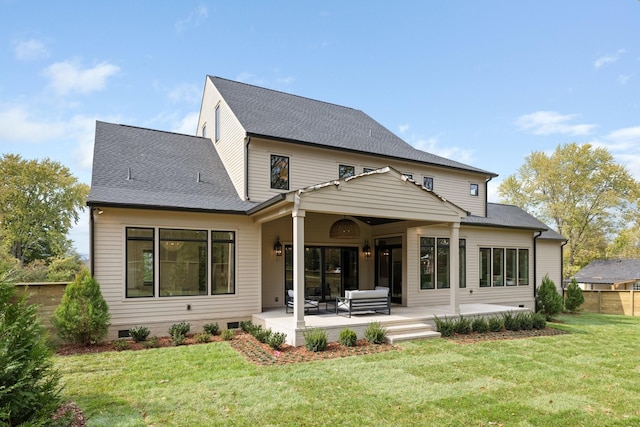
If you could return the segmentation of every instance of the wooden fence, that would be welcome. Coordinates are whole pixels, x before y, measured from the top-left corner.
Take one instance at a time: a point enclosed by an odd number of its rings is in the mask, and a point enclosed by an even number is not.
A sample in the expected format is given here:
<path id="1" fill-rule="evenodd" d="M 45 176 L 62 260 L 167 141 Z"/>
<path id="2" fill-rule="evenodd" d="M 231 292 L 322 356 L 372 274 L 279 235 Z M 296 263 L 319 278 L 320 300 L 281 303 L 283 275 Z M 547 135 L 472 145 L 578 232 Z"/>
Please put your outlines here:
<path id="1" fill-rule="evenodd" d="M 52 283 L 18 283 L 17 288 L 19 293 L 27 293 L 29 303 L 38 305 L 38 311 L 42 324 L 46 328 L 51 329 L 52 326 L 50 320 L 57 307 L 60 303 L 63 294 L 67 284 L 66 282 L 56 282 Z"/>
<path id="2" fill-rule="evenodd" d="M 626 290 L 583 290 L 585 302 L 581 307 L 581 311 L 591 313 L 614 314 L 634 316 L 640 316 L 640 291 Z"/>

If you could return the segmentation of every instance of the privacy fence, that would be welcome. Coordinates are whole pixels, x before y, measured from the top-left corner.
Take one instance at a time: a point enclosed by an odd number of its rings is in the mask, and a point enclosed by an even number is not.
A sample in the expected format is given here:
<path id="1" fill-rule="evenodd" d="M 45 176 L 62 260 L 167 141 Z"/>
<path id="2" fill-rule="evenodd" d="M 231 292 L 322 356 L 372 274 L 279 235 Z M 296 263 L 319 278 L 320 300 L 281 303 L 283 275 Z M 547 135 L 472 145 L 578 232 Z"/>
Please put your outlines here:
<path id="1" fill-rule="evenodd" d="M 583 290 L 585 301 L 581 308 L 583 312 L 626 315 L 633 316 L 640 316 L 640 291 L 626 290 L 616 291 L 618 290 Z"/>
<path id="2" fill-rule="evenodd" d="M 51 283 L 31 283 L 27 284 L 21 283 L 17 284 L 18 292 L 25 292 L 29 295 L 28 300 L 29 303 L 38 305 L 38 313 L 44 327 L 51 329 L 52 327 L 50 320 L 55 310 L 59 304 L 64 293 L 67 282 L 55 282 Z"/>

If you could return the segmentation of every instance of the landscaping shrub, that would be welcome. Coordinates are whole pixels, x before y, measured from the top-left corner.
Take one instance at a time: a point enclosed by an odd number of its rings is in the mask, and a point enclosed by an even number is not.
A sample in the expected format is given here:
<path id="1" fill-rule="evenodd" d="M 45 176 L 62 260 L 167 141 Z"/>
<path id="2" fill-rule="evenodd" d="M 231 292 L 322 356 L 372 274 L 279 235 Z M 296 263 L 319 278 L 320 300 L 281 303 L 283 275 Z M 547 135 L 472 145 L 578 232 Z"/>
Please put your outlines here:
<path id="1" fill-rule="evenodd" d="M 303 334 L 305 343 L 305 347 L 310 351 L 315 352 L 323 351 L 326 349 L 328 342 L 327 332 L 325 329 L 317 328 L 310 328 L 304 330 Z"/>
<path id="2" fill-rule="evenodd" d="M 129 341 L 123 338 L 119 338 L 121 339 L 116 340 L 113 344 L 116 351 L 121 351 L 128 350 L 130 346 Z"/>
<path id="3" fill-rule="evenodd" d="M 472 323 L 472 330 L 475 332 L 481 333 L 485 333 L 489 331 L 489 327 L 488 323 L 485 318 L 480 317 L 475 319 L 474 319 Z"/>
<path id="4" fill-rule="evenodd" d="M 200 334 L 195 335 L 194 339 L 196 343 L 206 343 L 210 341 L 211 336 L 209 333 L 205 332 Z"/>
<path id="5" fill-rule="evenodd" d="M 152 337 L 145 341 L 144 342 L 144 346 L 147 348 L 158 348 L 160 344 L 157 336 L 152 336 Z"/>
<path id="6" fill-rule="evenodd" d="M 96 344 L 106 337 L 111 318 L 107 304 L 102 295 L 97 281 L 91 275 L 86 269 L 77 275 L 73 282 L 67 285 L 61 301 L 51 320 L 60 338 L 66 341 L 85 345 Z"/>
<path id="7" fill-rule="evenodd" d="M 183 344 L 186 339 L 186 335 L 190 330 L 190 324 L 186 322 L 181 322 L 171 325 L 168 331 L 170 336 L 171 336 L 172 342 L 174 346 L 179 346 Z"/>
<path id="8" fill-rule="evenodd" d="M 584 296 L 582 290 L 578 285 L 578 284 L 574 277 L 569 284 L 566 289 L 565 296 L 565 309 L 570 312 L 574 313 L 579 311 L 580 307 L 584 302 Z"/>
<path id="9" fill-rule="evenodd" d="M 516 316 L 511 312 L 506 312 L 508 313 L 502 313 L 503 322 L 504 326 L 505 329 L 511 331 L 516 331 L 520 330 L 520 322 L 518 317 Z"/>
<path id="10" fill-rule="evenodd" d="M 539 313 L 533 313 L 532 316 L 533 327 L 534 329 L 543 330 L 546 328 L 546 318 L 543 314 Z"/>
<path id="11" fill-rule="evenodd" d="M 252 321 L 248 320 L 246 321 L 240 321 L 239 325 L 241 330 L 246 333 L 250 333 L 250 331 L 253 326 Z"/>
<path id="12" fill-rule="evenodd" d="M 449 319 L 441 319 L 436 316 L 435 315 L 434 320 L 436 324 L 437 331 L 444 337 L 448 337 L 452 335 L 454 331 L 454 322 Z"/>
<path id="13" fill-rule="evenodd" d="M 494 332 L 501 332 L 504 328 L 504 322 L 502 317 L 499 317 L 495 316 L 488 319 L 488 323 L 489 331 Z"/>
<path id="14" fill-rule="evenodd" d="M 271 333 L 269 338 L 268 343 L 270 347 L 276 350 L 280 349 L 285 342 L 286 340 L 286 334 L 281 332 L 274 332 L 272 333 Z"/>
<path id="15" fill-rule="evenodd" d="M 521 312 L 516 316 L 519 324 L 519 328 L 522 330 L 532 330 L 533 328 L 533 313 L 529 312 Z"/>
<path id="16" fill-rule="evenodd" d="M 357 336 L 356 332 L 348 328 L 343 328 L 340 332 L 339 336 L 339 340 L 340 344 L 347 347 L 354 347 L 357 341 Z"/>
<path id="17" fill-rule="evenodd" d="M 367 340 L 371 343 L 376 344 L 381 344 L 385 341 L 387 332 L 386 328 L 382 326 L 381 322 L 371 322 L 365 330 L 364 335 Z"/>
<path id="18" fill-rule="evenodd" d="M 204 325 L 203 328 L 204 331 L 212 336 L 218 335 L 219 331 L 219 327 L 218 323 L 210 323 Z"/>
<path id="19" fill-rule="evenodd" d="M 546 274 L 536 295 L 536 311 L 545 315 L 548 322 L 556 315 L 562 311 L 563 307 L 563 303 L 562 298 L 558 292 L 554 283 Z"/>
<path id="20" fill-rule="evenodd" d="M 0 280 L 0 425 L 16 426 L 21 425 L 45 425 L 50 416 L 58 407 L 60 403 L 59 372 L 54 369 L 50 351 L 46 344 L 46 335 L 37 315 L 37 306 L 26 303 L 26 295 L 17 298 L 15 285 L 4 283 L 4 276 Z"/>
<path id="21" fill-rule="evenodd" d="M 223 340 L 228 341 L 232 340 L 235 334 L 235 331 L 232 329 L 226 329 L 222 331 L 221 336 Z"/>
<path id="22" fill-rule="evenodd" d="M 465 318 L 461 315 L 454 323 L 453 328 L 454 332 L 460 334 L 469 334 L 472 330 L 472 323 L 470 319 L 469 318 Z"/>
<path id="23" fill-rule="evenodd" d="M 142 342 L 146 340 L 150 333 L 150 331 L 147 327 L 143 326 L 135 326 L 129 329 L 129 334 L 133 340 L 137 343 L 138 343 Z"/>
<path id="24" fill-rule="evenodd" d="M 261 326 L 258 326 L 253 329 L 252 334 L 256 339 L 257 340 L 262 343 L 268 343 L 272 333 L 271 329 L 265 329 Z"/>

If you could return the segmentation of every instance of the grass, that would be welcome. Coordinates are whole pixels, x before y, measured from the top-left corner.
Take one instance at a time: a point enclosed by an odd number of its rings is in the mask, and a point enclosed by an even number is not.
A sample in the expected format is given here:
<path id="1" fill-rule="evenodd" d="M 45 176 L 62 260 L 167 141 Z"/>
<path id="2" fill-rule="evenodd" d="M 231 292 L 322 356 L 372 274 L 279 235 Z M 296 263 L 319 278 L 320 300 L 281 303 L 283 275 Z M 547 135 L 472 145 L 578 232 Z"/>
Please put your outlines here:
<path id="1" fill-rule="evenodd" d="M 639 425 L 640 419 L 640 318 L 605 315 L 583 314 L 561 317 L 559 327 L 573 333 L 558 336 L 464 344 L 442 339 L 409 342 L 402 345 L 403 350 L 378 354 L 280 366 L 260 367 L 250 364 L 225 342 L 182 347 L 58 357 L 55 361 L 63 376 L 65 399 L 77 402 L 87 415 L 89 426 L 130 426 L 161 425 L 190 426 L 226 425 L 240 426 L 391 425 L 483 426 L 494 425 L 514 426 Z"/>

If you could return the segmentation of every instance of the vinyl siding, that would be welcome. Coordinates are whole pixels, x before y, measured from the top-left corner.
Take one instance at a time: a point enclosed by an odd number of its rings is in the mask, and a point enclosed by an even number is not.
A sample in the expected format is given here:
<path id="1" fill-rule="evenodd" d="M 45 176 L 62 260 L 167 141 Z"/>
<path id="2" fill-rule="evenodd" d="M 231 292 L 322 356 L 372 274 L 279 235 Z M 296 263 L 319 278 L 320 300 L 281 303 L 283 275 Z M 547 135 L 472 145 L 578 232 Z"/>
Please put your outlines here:
<path id="1" fill-rule="evenodd" d="M 165 335 L 168 325 L 181 321 L 191 322 L 193 329 L 206 322 L 219 321 L 221 327 L 225 328 L 227 322 L 247 318 L 261 310 L 260 245 L 260 227 L 248 218 L 242 216 L 173 212 L 148 211 L 129 209 L 103 208 L 104 214 L 95 217 L 94 229 L 96 246 L 95 251 L 94 275 L 100 284 L 103 295 L 108 304 L 112 316 L 109 337 L 114 338 L 119 330 L 127 329 L 135 325 L 144 325 L 152 328 L 152 334 Z M 232 295 L 137 298 L 125 298 L 126 243 L 125 228 L 131 226 L 235 231 L 236 273 L 236 293 Z M 187 310 L 187 304 L 191 304 L 191 310 Z"/>
<path id="2" fill-rule="evenodd" d="M 537 255 L 536 276 L 537 286 L 540 286 L 544 277 L 548 274 L 550 279 L 554 282 L 559 293 L 562 293 L 562 276 L 561 253 L 561 241 L 545 240 L 537 239 Z"/>
<path id="3" fill-rule="evenodd" d="M 379 157 L 356 154 L 295 144 L 261 140 L 254 137 L 249 147 L 249 193 L 251 201 L 264 201 L 283 191 L 270 189 L 270 154 L 289 156 L 290 162 L 290 191 L 338 179 L 338 165 L 343 164 L 355 167 L 356 174 L 362 173 L 364 168 L 380 168 L 389 166 L 405 174 L 412 174 L 415 181 L 422 185 L 423 176 L 434 177 L 434 191 L 450 201 L 475 215 L 485 215 L 485 198 L 486 190 L 485 177 L 479 174 L 475 174 L 441 168 L 423 166 L 417 163 L 388 160 Z M 479 184 L 479 196 L 470 196 L 470 183 Z"/>
<path id="4" fill-rule="evenodd" d="M 227 104 L 213 84 L 206 78 L 205 86 L 197 131 L 197 135 L 202 136 L 202 128 L 206 123 L 207 131 L 207 137 L 210 138 L 216 149 L 234 186 L 239 197 L 245 200 L 245 132 L 241 125 Z M 215 108 L 219 105 L 220 111 L 220 139 L 215 142 Z"/>

